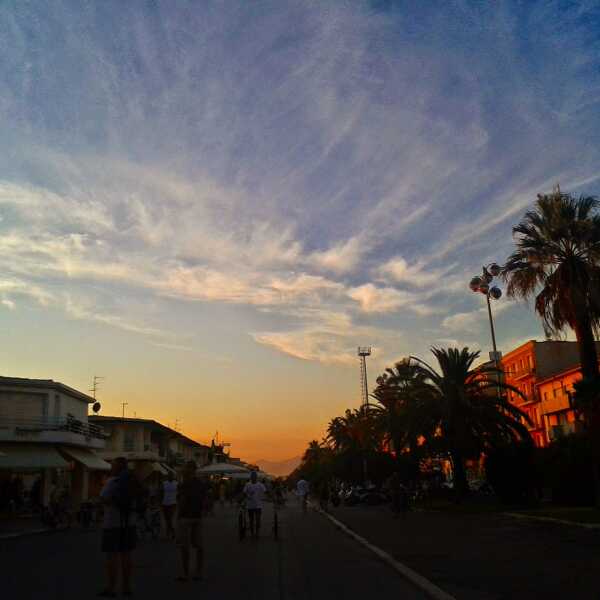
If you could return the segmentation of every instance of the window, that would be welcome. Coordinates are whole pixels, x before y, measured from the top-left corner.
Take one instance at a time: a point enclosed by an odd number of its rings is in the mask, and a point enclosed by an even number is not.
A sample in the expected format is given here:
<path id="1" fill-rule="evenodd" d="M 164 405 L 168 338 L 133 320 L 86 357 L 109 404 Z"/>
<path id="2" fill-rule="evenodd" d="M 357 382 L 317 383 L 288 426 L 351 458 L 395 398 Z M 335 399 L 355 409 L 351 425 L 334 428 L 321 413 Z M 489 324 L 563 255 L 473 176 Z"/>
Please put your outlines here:
<path id="1" fill-rule="evenodd" d="M 126 452 L 133 452 L 135 448 L 135 440 L 134 431 L 130 430 L 125 430 L 124 434 L 124 438 L 123 451 Z"/>

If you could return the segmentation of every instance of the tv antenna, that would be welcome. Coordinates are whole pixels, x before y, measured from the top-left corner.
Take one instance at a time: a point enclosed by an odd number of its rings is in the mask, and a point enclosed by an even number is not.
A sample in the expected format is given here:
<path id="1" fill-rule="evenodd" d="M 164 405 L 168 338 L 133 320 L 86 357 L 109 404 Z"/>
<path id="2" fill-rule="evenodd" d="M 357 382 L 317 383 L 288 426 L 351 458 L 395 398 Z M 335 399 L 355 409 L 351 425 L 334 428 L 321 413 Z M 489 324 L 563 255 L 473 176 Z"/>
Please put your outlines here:
<path id="1" fill-rule="evenodd" d="M 368 386 L 367 375 L 366 356 L 367 357 L 371 355 L 371 347 L 358 347 L 357 354 L 359 358 L 360 364 L 360 374 L 361 396 L 361 406 L 368 407 L 369 405 Z"/>
<path id="2" fill-rule="evenodd" d="M 92 409 L 93 409 L 94 413 L 98 413 L 101 408 L 101 404 L 97 400 L 96 395 L 99 388 L 100 382 L 106 378 L 104 376 L 100 376 L 94 375 L 93 378 L 93 383 L 92 388 L 88 391 L 92 392 L 93 397 L 94 401 Z"/>

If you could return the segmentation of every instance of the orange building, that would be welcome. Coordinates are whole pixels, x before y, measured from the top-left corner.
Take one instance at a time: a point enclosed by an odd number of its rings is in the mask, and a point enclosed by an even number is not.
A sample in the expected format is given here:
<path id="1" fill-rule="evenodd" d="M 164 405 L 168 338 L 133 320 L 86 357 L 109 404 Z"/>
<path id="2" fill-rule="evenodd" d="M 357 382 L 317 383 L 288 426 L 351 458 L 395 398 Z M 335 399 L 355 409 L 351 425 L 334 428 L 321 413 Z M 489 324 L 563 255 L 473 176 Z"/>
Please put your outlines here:
<path id="1" fill-rule="evenodd" d="M 570 409 L 568 391 L 572 390 L 573 383 L 581 378 L 579 370 L 579 356 L 576 342 L 560 341 L 548 341 L 539 342 L 531 340 L 509 352 L 502 358 L 501 363 L 506 382 L 518 389 L 526 399 L 513 392 L 509 392 L 509 400 L 526 413 L 531 421 L 530 432 L 536 446 L 543 447 L 556 437 L 575 430 L 577 426 L 574 411 Z M 596 342 L 597 347 L 600 352 L 600 342 Z"/>
<path id="2" fill-rule="evenodd" d="M 570 396 L 574 390 L 574 384 L 582 378 L 580 369 L 578 365 L 542 380 L 537 384 L 538 392 L 541 402 L 542 413 L 545 421 L 547 436 L 551 440 L 579 431 L 582 424 L 577 418 L 575 412 L 571 407 Z"/>

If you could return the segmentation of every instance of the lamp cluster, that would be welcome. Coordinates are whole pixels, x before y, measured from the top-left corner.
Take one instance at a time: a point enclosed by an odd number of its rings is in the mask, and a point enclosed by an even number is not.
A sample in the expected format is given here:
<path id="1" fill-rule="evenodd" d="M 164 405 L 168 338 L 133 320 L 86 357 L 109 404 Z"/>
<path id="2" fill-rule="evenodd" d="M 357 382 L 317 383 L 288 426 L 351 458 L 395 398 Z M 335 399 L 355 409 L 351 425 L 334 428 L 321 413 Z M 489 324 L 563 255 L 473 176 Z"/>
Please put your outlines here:
<path id="1" fill-rule="evenodd" d="M 476 276 L 472 278 L 469 284 L 471 291 L 481 293 L 496 300 L 500 299 L 502 295 L 502 290 L 496 286 L 490 286 L 494 278 L 499 276 L 501 272 L 501 268 L 497 263 L 493 263 L 488 266 L 483 268 L 483 272 L 481 276 Z"/>

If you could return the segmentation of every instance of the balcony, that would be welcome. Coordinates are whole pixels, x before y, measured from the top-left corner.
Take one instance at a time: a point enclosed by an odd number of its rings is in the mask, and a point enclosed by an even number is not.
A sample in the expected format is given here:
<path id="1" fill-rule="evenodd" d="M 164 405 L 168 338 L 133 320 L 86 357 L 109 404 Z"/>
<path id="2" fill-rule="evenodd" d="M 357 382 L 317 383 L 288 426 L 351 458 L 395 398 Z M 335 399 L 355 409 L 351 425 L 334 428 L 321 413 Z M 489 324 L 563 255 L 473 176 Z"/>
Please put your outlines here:
<path id="1" fill-rule="evenodd" d="M 507 371 L 506 375 L 507 379 L 517 382 L 529 377 L 535 376 L 536 370 L 532 367 L 527 366 L 522 369 L 508 373 Z"/>
<path id="2" fill-rule="evenodd" d="M 571 407 L 569 395 L 561 390 L 557 390 L 558 392 L 556 396 L 553 395 L 542 399 L 542 413 L 547 414 L 568 410 Z"/>
<path id="3" fill-rule="evenodd" d="M 9 417 L 0 419 L 0 441 L 66 444 L 86 447 L 96 449 L 101 449 L 105 447 L 106 436 L 101 427 L 70 417 L 15 418 Z"/>

